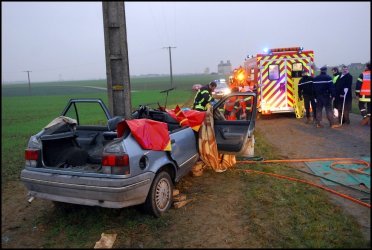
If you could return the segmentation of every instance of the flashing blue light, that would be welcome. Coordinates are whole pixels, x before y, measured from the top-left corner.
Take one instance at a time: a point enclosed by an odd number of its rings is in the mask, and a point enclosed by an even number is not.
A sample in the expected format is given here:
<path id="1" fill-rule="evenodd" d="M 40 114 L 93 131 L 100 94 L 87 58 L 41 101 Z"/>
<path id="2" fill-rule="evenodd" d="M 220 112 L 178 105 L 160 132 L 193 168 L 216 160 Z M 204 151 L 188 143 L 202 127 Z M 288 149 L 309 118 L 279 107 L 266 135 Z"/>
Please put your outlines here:
<path id="1" fill-rule="evenodd" d="M 269 49 L 267 48 L 265 48 L 263 49 L 264 53 L 268 53 Z"/>

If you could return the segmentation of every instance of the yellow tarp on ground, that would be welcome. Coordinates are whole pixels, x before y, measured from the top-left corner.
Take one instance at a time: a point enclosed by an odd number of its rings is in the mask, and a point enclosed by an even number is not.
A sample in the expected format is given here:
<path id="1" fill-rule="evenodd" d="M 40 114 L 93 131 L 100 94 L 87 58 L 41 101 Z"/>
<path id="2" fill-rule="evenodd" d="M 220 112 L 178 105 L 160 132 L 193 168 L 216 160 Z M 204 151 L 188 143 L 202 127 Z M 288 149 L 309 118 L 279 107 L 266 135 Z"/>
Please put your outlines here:
<path id="1" fill-rule="evenodd" d="M 200 157 L 206 166 L 211 168 L 217 172 L 224 172 L 229 168 L 235 166 L 236 160 L 235 155 L 220 154 L 217 148 L 217 144 L 215 139 L 214 128 L 213 111 L 211 106 L 206 112 L 206 116 L 199 130 L 199 151 Z"/>

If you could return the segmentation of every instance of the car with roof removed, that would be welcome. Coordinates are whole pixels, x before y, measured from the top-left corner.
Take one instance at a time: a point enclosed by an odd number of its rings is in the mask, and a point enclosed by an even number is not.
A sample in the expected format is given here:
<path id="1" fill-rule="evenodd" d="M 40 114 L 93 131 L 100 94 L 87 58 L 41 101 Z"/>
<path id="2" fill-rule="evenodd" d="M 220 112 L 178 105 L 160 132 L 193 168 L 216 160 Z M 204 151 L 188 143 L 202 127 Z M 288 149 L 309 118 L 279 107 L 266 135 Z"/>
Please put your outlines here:
<path id="1" fill-rule="evenodd" d="M 132 119 L 126 120 L 120 116 L 113 117 L 101 99 L 70 99 L 61 114 L 36 134 L 31 136 L 25 150 L 25 165 L 20 177 L 28 191 L 28 198 L 30 202 L 35 198 L 50 200 L 57 204 L 75 204 L 113 208 L 121 208 L 138 205 L 147 212 L 157 217 L 162 215 L 172 206 L 174 185 L 184 176 L 189 173 L 193 166 L 200 158 L 198 147 L 198 133 L 189 126 L 181 126 L 180 122 L 162 107 L 155 109 L 145 106 L 141 106 L 132 113 Z M 252 143 L 247 143 L 254 138 L 254 132 L 256 112 L 256 95 L 252 93 L 236 93 L 225 96 L 213 106 L 214 129 L 218 152 L 236 155 L 251 156 L 245 152 L 252 152 Z M 251 98 L 254 105 L 252 112 L 245 120 L 228 121 L 223 117 L 225 102 L 234 96 L 239 95 L 245 98 Z M 139 134 L 136 129 L 142 129 Z"/>

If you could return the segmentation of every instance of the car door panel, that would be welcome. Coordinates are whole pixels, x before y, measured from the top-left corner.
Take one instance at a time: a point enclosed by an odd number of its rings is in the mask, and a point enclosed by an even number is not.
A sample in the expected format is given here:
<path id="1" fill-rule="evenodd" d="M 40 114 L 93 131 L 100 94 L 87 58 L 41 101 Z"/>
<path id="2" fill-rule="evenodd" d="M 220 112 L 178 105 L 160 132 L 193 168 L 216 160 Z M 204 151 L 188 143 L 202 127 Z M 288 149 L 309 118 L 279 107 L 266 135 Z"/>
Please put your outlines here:
<path id="1" fill-rule="evenodd" d="M 222 99 L 213 107 L 214 113 L 214 128 L 215 136 L 217 147 L 220 152 L 231 153 L 231 154 L 240 155 L 244 152 L 246 148 L 246 144 L 252 140 L 255 125 L 256 109 L 257 102 L 256 98 L 256 94 L 252 92 L 247 92 L 241 93 L 233 93 L 227 96 Z M 226 120 L 227 115 L 225 107 L 228 107 L 224 104 L 229 101 L 234 96 L 238 96 L 243 100 L 249 101 L 250 105 L 250 113 L 245 115 L 244 118 L 238 118 L 241 120 Z"/>
<path id="2" fill-rule="evenodd" d="M 193 164 L 193 161 L 190 161 L 190 159 L 195 158 L 198 153 L 196 138 L 193 130 L 189 127 L 185 127 L 175 132 L 170 134 L 171 144 L 172 149 L 170 152 L 172 159 L 176 161 L 178 166 L 181 168 L 188 168 L 190 164 Z"/>

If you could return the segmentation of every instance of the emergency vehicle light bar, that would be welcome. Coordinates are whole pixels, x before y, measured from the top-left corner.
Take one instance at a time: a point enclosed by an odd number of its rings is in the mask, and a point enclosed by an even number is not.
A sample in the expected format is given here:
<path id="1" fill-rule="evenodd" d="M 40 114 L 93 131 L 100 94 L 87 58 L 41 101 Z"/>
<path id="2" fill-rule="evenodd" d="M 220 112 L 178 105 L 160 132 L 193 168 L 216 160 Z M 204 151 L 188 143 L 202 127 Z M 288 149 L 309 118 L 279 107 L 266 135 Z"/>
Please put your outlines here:
<path id="1" fill-rule="evenodd" d="M 288 47 L 286 48 L 277 48 L 269 49 L 269 52 L 277 52 L 292 51 L 299 51 L 303 50 L 303 47 Z"/>

